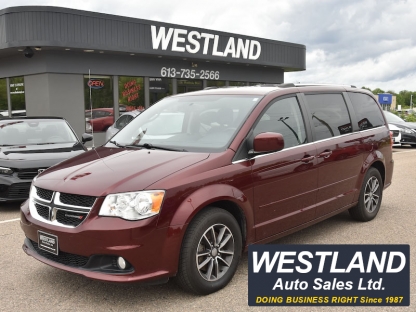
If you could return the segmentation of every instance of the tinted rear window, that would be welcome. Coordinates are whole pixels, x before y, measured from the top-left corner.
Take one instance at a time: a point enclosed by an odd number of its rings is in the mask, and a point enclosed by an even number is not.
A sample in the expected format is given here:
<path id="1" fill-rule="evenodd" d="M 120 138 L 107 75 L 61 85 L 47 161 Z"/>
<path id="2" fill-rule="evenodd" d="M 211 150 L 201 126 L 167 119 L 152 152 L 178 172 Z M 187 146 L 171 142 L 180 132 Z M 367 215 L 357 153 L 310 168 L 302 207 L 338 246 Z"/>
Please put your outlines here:
<path id="1" fill-rule="evenodd" d="M 348 92 L 350 98 L 354 108 L 355 113 L 356 113 L 360 130 L 365 130 L 382 126 L 385 124 L 383 116 L 378 104 L 371 96 L 362 93 L 358 93 Z"/>
<path id="2" fill-rule="evenodd" d="M 352 132 L 351 121 L 349 115 L 343 96 L 340 94 L 311 94 L 305 95 L 308 103 L 310 114 L 311 112 L 312 127 L 315 134 L 315 140 L 320 140 L 346 134 Z"/>

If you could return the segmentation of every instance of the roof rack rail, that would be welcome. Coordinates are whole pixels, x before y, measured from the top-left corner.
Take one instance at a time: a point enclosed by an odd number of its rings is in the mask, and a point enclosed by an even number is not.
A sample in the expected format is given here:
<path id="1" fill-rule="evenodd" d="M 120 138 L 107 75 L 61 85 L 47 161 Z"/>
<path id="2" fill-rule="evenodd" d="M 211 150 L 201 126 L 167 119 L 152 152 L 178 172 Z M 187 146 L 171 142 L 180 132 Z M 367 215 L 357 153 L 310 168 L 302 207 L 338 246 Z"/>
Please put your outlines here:
<path id="1" fill-rule="evenodd" d="M 278 84 L 278 87 L 285 88 L 291 87 L 295 87 L 297 86 L 293 83 L 281 83 L 283 84 Z"/>
<path id="2" fill-rule="evenodd" d="M 353 85 L 341 84 L 328 84 L 308 83 L 302 84 L 298 83 L 297 85 L 295 82 L 294 86 L 296 87 L 300 87 L 317 86 L 335 86 L 348 87 L 355 88 L 357 87 Z"/>

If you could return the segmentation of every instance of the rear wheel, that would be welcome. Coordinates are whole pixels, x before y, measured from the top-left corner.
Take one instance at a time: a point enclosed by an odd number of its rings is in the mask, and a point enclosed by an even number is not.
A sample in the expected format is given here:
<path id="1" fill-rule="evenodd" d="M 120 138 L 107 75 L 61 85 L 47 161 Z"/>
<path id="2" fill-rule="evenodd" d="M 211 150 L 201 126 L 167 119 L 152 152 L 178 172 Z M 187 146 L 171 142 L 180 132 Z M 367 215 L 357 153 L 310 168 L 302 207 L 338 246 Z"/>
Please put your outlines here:
<path id="1" fill-rule="evenodd" d="M 207 208 L 195 217 L 187 229 L 182 246 L 178 271 L 176 279 L 178 283 L 184 290 L 201 295 L 206 295 L 219 290 L 227 285 L 234 275 L 238 265 L 242 250 L 242 237 L 240 228 L 234 217 L 228 212 L 222 209 L 216 208 Z"/>
<path id="2" fill-rule="evenodd" d="M 379 172 L 376 168 L 372 167 L 367 171 L 364 179 L 360 193 L 359 200 L 357 206 L 350 208 L 349 211 L 350 215 L 355 219 L 361 221 L 369 221 L 375 218 L 380 208 L 381 202 L 382 200 L 383 184 L 381 176 Z"/>

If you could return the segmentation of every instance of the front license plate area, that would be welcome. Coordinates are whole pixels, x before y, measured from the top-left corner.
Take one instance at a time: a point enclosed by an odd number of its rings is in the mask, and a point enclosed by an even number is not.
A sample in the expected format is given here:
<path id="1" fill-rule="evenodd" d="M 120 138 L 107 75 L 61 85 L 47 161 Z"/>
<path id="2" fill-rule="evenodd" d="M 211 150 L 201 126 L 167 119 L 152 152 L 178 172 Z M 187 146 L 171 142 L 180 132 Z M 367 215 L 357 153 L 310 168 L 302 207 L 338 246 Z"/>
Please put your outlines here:
<path id="1" fill-rule="evenodd" d="M 55 235 L 47 233 L 40 231 L 38 231 L 38 247 L 43 250 L 49 252 L 53 254 L 58 255 L 58 237 Z"/>

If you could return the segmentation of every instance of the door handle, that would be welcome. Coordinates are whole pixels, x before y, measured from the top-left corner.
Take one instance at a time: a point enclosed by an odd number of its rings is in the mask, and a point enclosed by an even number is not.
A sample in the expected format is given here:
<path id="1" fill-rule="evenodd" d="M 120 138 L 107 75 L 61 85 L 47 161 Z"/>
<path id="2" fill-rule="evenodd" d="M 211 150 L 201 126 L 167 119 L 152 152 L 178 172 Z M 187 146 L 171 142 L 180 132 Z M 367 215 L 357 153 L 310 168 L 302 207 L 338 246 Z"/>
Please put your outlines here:
<path id="1" fill-rule="evenodd" d="M 314 156 L 306 156 L 302 158 L 301 161 L 305 163 L 307 163 L 311 161 L 316 157 Z"/>
<path id="2" fill-rule="evenodd" d="M 316 157 L 320 158 L 327 158 L 331 156 L 332 152 L 332 151 L 327 150 L 321 153 Z"/>

